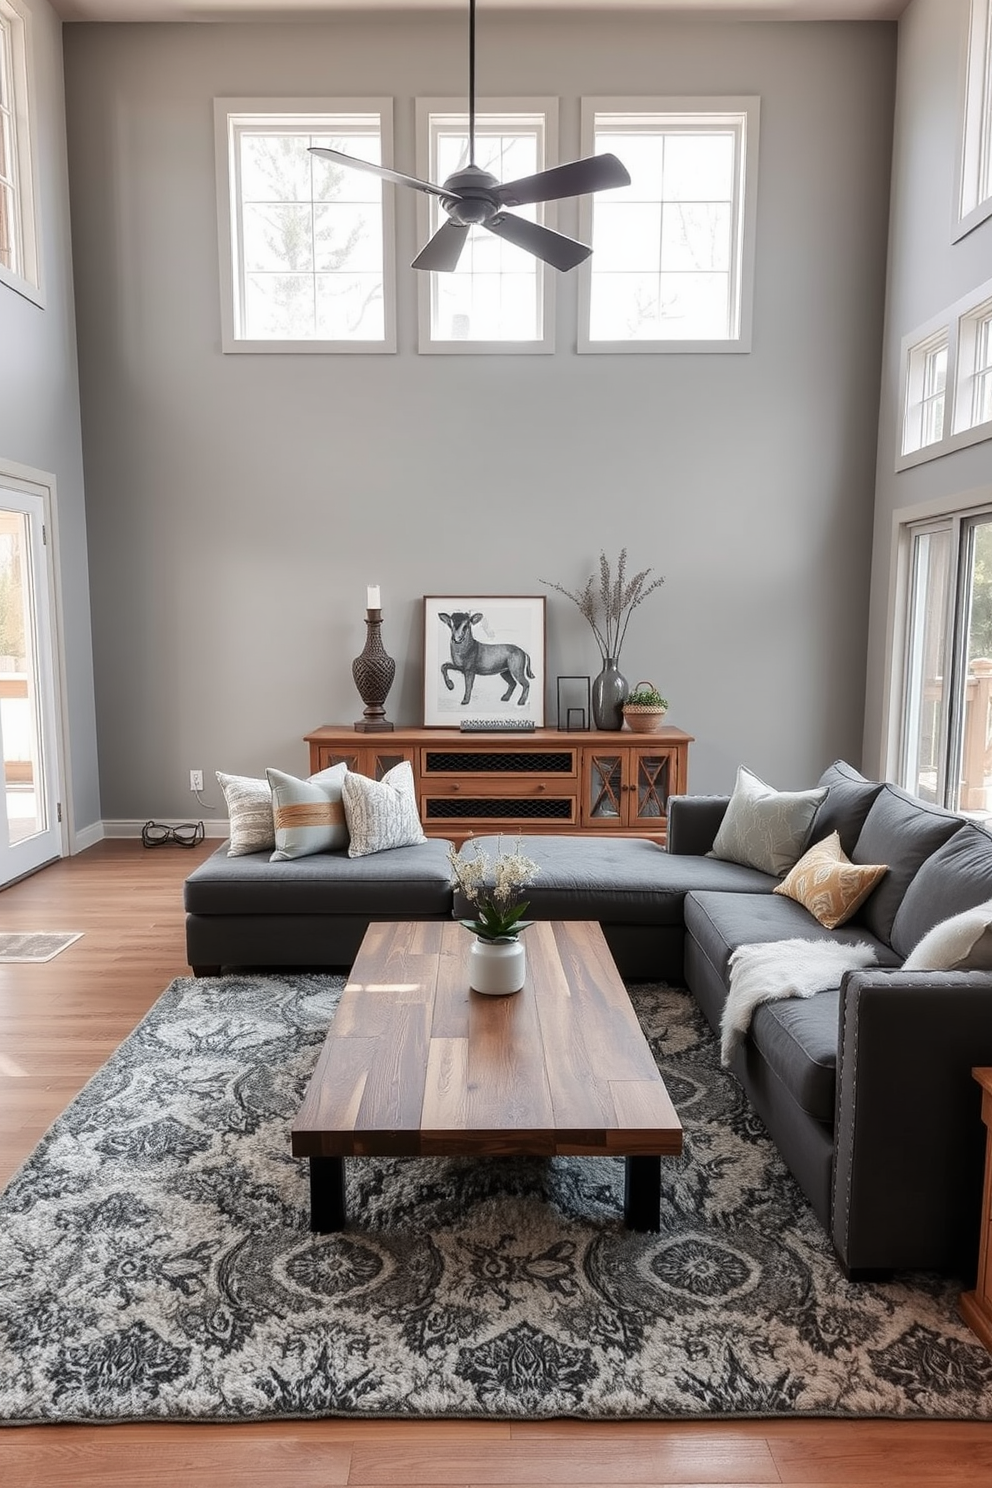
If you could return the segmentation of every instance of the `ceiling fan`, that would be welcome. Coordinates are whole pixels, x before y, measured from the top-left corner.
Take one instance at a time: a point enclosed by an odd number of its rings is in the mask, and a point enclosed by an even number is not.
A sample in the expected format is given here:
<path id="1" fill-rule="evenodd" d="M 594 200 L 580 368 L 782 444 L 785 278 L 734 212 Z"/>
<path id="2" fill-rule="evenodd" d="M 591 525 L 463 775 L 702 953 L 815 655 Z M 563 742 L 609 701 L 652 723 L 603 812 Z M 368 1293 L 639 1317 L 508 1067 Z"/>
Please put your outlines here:
<path id="1" fill-rule="evenodd" d="M 530 220 L 507 212 L 505 208 L 551 201 L 630 184 L 630 175 L 614 154 L 592 156 L 504 184 L 475 164 L 475 0 L 469 0 L 469 163 L 439 186 L 325 147 L 310 147 L 311 153 L 439 198 L 448 219 L 432 236 L 411 265 L 415 269 L 449 272 L 455 269 L 472 225 L 479 225 L 563 272 L 571 269 L 591 255 L 591 247 Z"/>

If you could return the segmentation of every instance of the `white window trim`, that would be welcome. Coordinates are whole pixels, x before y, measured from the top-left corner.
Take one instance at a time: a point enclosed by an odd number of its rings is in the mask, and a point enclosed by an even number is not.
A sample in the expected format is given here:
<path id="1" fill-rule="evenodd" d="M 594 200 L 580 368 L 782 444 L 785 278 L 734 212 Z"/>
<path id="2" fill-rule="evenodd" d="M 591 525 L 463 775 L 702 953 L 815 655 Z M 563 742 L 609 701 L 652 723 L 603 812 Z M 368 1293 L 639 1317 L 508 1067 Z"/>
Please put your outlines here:
<path id="1" fill-rule="evenodd" d="M 992 294 L 958 319 L 958 367 L 952 416 L 952 433 L 957 434 L 970 434 L 988 427 L 990 432 L 986 437 L 992 436 L 992 419 L 975 423 L 976 396 L 978 381 L 981 375 L 992 379 L 992 362 L 979 369 L 977 360 L 979 351 L 980 327 L 992 319 Z M 988 338 L 992 341 L 992 327 Z"/>
<path id="2" fill-rule="evenodd" d="M 895 470 L 899 472 L 969 446 L 992 438 L 992 419 L 967 427 L 960 427 L 965 416 L 963 403 L 971 396 L 974 374 L 974 335 L 969 333 L 969 326 L 982 315 L 986 305 L 992 306 L 992 278 L 957 301 L 950 307 L 903 338 L 901 345 L 899 408 Z M 918 449 L 903 453 L 913 353 L 946 329 L 948 344 L 948 356 L 944 411 L 944 431 L 942 439 Z M 969 355 L 972 359 L 970 370 L 968 363 Z"/>
<path id="3" fill-rule="evenodd" d="M 955 218 L 951 232 L 952 241 L 959 241 L 992 215 L 992 192 L 979 196 L 983 175 L 992 180 L 992 67 L 992 0 L 972 0 L 964 75 L 962 123 L 958 141 L 958 188 Z"/>
<path id="4" fill-rule="evenodd" d="M 877 760 L 876 778 L 894 780 L 899 778 L 902 762 L 903 738 L 903 714 L 907 698 L 906 656 L 909 631 L 909 598 L 912 580 L 913 535 L 927 525 L 935 528 L 980 515 L 992 509 L 992 490 L 991 486 L 933 498 L 921 503 L 894 509 L 892 513 L 886 624 L 883 669 L 884 685 L 880 740 L 882 756 Z"/>
<path id="5" fill-rule="evenodd" d="M 992 513 L 992 485 L 938 497 L 914 505 L 893 509 L 891 521 L 891 536 L 884 662 L 883 716 L 881 722 L 881 756 L 877 765 L 877 779 L 899 780 L 903 762 L 904 709 L 908 700 L 907 651 L 910 627 L 909 600 L 912 583 L 913 542 L 915 535 L 923 529 L 959 528 L 970 519 Z"/>
<path id="6" fill-rule="evenodd" d="M 953 365 L 950 341 L 950 330 L 946 318 L 940 318 L 938 324 L 927 334 L 914 338 L 906 350 L 903 368 L 902 421 L 902 459 L 914 460 L 935 450 L 943 444 L 947 436 L 953 387 Z M 921 410 L 925 399 L 923 383 L 931 354 L 943 349 L 947 352 L 941 433 L 937 440 L 921 443 L 908 450 L 904 448 L 909 428 L 911 410 Z"/>
<path id="7" fill-rule="evenodd" d="M 45 306 L 36 205 L 38 199 L 37 177 L 31 120 L 35 111 L 33 77 L 31 13 L 20 0 L 0 0 L 0 10 L 9 24 L 12 44 L 11 52 L 14 116 L 17 217 L 15 228 L 22 272 L 14 272 L 0 264 L 0 282 L 40 307 Z"/>
<path id="8" fill-rule="evenodd" d="M 382 190 L 384 335 L 380 340 L 248 339 L 237 336 L 235 314 L 238 272 L 235 260 L 236 243 L 232 228 L 238 209 L 231 166 L 231 118 L 254 117 L 260 122 L 285 123 L 322 114 L 379 114 L 381 123 L 381 163 L 392 168 L 393 98 L 254 98 L 214 98 L 214 105 L 220 287 L 221 343 L 223 353 L 272 354 L 390 354 L 396 352 L 396 315 L 394 189 L 385 183 Z"/>
<path id="9" fill-rule="evenodd" d="M 436 340 L 431 336 L 431 273 L 416 269 L 418 304 L 418 352 L 429 355 L 546 355 L 555 352 L 555 295 L 558 272 L 549 265 L 539 263 L 542 298 L 542 336 L 532 341 Z M 546 169 L 558 164 L 558 99 L 554 97 L 525 97 L 509 98 L 488 97 L 476 99 L 476 117 L 485 115 L 544 114 L 544 160 L 537 169 Z M 468 114 L 467 98 L 417 98 L 416 106 L 417 176 L 430 181 L 430 118 L 433 114 Z M 430 237 L 430 206 L 426 194 L 418 192 L 417 213 L 418 252 Z M 543 204 L 538 219 L 551 230 L 557 230 L 557 202 Z"/>
<path id="10" fill-rule="evenodd" d="M 741 235 L 741 252 L 735 292 L 738 335 L 725 339 L 607 341 L 589 339 L 593 263 L 588 259 L 579 269 L 579 303 L 577 352 L 584 354 L 704 354 L 749 353 L 752 340 L 760 100 L 758 96 L 637 97 L 584 97 L 581 101 L 581 155 L 595 154 L 595 122 L 597 114 L 637 114 L 740 117 L 740 152 L 738 182 L 738 228 Z M 591 195 L 581 199 L 579 237 L 591 243 L 594 206 Z"/>

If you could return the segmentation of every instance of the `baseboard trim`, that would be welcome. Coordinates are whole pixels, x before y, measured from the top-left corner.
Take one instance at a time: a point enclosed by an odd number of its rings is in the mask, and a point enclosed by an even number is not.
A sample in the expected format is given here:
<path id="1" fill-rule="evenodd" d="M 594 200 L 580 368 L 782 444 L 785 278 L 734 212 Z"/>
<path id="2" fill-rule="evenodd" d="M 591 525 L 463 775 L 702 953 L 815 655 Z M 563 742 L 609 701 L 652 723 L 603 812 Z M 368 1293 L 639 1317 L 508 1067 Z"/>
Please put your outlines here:
<path id="1" fill-rule="evenodd" d="M 144 827 L 148 818 L 142 819 L 111 819 L 103 821 L 101 837 L 111 839 L 140 839 Z M 228 819 L 217 820 L 204 820 L 204 834 L 206 838 L 222 840 L 230 835 L 230 827 Z M 154 818 L 159 825 L 176 826 L 187 824 L 200 818 L 188 817 L 182 818 Z"/>
<path id="2" fill-rule="evenodd" d="M 103 821 L 96 821 L 79 830 L 74 831 L 71 835 L 68 851 L 70 856 L 83 851 L 101 841 L 105 834 Z"/>

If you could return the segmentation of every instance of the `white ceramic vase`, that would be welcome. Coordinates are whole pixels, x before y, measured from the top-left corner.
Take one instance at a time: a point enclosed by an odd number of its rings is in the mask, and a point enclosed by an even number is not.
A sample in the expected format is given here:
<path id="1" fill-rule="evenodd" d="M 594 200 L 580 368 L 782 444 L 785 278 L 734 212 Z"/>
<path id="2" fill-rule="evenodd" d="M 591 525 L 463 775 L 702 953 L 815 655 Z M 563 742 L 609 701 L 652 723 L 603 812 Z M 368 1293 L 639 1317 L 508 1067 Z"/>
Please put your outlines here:
<path id="1" fill-rule="evenodd" d="M 520 938 L 510 941 L 487 941 L 476 938 L 471 946 L 469 956 L 469 985 L 472 990 L 487 995 L 505 995 L 517 992 L 523 987 L 526 969 L 525 947 Z"/>

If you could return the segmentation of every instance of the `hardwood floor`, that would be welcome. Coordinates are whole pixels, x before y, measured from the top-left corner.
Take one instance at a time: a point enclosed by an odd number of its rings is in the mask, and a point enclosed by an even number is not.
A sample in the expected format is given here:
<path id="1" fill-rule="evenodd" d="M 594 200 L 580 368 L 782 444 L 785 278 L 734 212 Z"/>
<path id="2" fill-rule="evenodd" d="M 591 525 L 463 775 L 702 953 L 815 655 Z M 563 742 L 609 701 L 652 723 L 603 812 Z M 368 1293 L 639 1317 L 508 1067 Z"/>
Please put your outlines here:
<path id="1" fill-rule="evenodd" d="M 992 1424 L 805 1420 L 788 1421 L 600 1424 L 563 1421 L 543 1424 L 454 1422 L 320 1421 L 237 1426 L 56 1426 L 0 1429 L 0 1483 L 5 1488 L 174 1488 L 247 1488 L 415 1485 L 419 1488 L 467 1488 L 471 1485 L 581 1485 L 585 1488 L 678 1485 L 799 1485 L 804 1488 L 987 1488 L 992 1481 Z M 182 879 L 214 844 L 187 851 L 171 844 L 148 851 L 134 842 L 107 842 L 0 892 L 0 925 L 9 930 L 81 930 L 84 936 L 49 964 L 0 966 L 0 1180 L 5 1182 L 65 1105 L 133 1027 L 173 977 L 186 974 L 181 902 Z"/>

